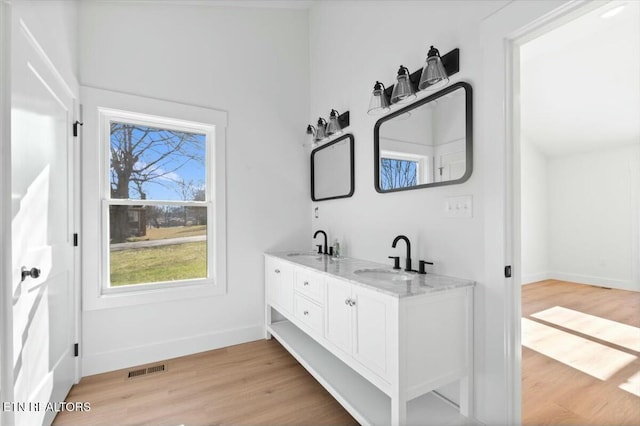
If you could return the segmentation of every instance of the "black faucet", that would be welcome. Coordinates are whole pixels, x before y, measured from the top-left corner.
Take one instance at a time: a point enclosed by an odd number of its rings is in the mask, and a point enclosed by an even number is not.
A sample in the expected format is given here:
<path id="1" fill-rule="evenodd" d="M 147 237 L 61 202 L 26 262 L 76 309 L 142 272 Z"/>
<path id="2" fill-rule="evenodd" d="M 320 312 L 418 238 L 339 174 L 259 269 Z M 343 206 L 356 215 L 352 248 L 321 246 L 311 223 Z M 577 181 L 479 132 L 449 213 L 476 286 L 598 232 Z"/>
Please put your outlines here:
<path id="1" fill-rule="evenodd" d="M 395 248 L 398 242 L 398 241 L 403 240 L 405 241 L 407 250 L 406 259 L 406 264 L 405 271 L 413 271 L 411 267 L 411 245 L 409 240 L 406 236 L 402 235 L 398 235 L 394 240 L 392 244 L 392 248 Z"/>
<path id="2" fill-rule="evenodd" d="M 318 234 L 322 234 L 324 237 L 324 252 L 322 249 L 322 245 L 318 245 L 318 254 L 328 254 L 328 249 L 327 244 L 328 246 L 327 239 L 327 235 L 325 231 L 321 230 L 317 230 L 314 234 L 314 239 L 316 238 Z"/>
<path id="3" fill-rule="evenodd" d="M 426 269 L 426 265 L 433 265 L 433 262 L 421 260 L 419 262 L 419 268 L 418 273 L 421 274 L 427 274 Z"/>

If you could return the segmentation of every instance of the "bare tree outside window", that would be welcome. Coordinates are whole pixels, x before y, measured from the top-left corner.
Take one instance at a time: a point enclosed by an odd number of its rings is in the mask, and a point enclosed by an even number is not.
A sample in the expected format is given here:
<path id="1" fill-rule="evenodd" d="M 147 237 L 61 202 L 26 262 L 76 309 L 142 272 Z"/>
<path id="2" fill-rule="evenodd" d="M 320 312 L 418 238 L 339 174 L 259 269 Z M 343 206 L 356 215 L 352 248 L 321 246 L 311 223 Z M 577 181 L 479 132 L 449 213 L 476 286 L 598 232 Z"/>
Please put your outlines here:
<path id="1" fill-rule="evenodd" d="M 206 135 L 202 134 L 111 120 L 109 145 L 110 151 L 110 204 L 109 208 L 110 240 L 110 268 L 111 286 L 173 281 L 207 277 L 206 237 L 207 233 L 206 177 Z M 139 200 L 140 204 L 131 205 L 131 200 Z"/>
<path id="2" fill-rule="evenodd" d="M 417 175 L 418 163 L 413 161 L 389 158 L 381 158 L 380 171 L 380 185 L 381 189 L 385 190 L 415 186 L 417 183 Z"/>
<path id="3" fill-rule="evenodd" d="M 205 135 L 151 127 L 130 123 L 110 122 L 110 183 L 112 199 L 128 199 L 189 200 L 189 194 L 182 190 L 185 180 L 195 181 L 186 177 L 195 174 L 201 183 L 205 180 Z M 111 219 L 111 241 L 115 243 L 125 242 L 132 235 L 127 223 L 127 206 L 117 206 Z"/>

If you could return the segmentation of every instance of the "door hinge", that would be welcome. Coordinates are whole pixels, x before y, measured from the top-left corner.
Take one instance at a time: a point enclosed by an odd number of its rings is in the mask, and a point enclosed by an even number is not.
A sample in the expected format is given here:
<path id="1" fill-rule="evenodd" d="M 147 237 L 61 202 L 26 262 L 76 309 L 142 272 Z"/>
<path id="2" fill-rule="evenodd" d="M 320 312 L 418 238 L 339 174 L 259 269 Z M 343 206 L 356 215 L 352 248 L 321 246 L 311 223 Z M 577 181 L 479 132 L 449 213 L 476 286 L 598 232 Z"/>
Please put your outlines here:
<path id="1" fill-rule="evenodd" d="M 78 357 L 79 355 L 79 343 L 75 343 L 74 346 L 74 357 Z"/>
<path id="2" fill-rule="evenodd" d="M 74 233 L 73 236 L 73 246 L 76 247 L 79 245 L 78 240 L 78 233 Z"/>
<path id="3" fill-rule="evenodd" d="M 506 265 L 504 269 L 504 273 L 506 278 L 510 278 L 512 275 L 512 269 L 511 265 Z"/>
<path id="4" fill-rule="evenodd" d="M 82 126 L 83 124 L 84 123 L 77 120 L 73 123 L 73 136 L 76 137 L 78 136 L 78 125 Z"/>

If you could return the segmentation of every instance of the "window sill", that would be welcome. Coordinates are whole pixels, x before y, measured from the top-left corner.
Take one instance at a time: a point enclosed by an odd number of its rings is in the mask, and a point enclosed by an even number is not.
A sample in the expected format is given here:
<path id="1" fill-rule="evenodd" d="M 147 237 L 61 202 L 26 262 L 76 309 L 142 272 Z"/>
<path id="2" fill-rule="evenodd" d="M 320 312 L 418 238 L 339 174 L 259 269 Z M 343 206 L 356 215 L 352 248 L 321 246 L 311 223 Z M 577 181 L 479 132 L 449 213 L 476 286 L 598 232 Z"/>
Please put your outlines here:
<path id="1" fill-rule="evenodd" d="M 87 311 L 106 309 L 157 303 L 172 302 L 177 300 L 219 296 L 226 294 L 226 287 L 225 283 L 215 284 L 211 280 L 207 281 L 200 280 L 196 283 L 182 284 L 176 284 L 169 286 L 151 288 L 147 285 L 141 285 L 139 289 L 113 290 L 104 291 L 96 298 L 89 299 L 83 308 Z"/>

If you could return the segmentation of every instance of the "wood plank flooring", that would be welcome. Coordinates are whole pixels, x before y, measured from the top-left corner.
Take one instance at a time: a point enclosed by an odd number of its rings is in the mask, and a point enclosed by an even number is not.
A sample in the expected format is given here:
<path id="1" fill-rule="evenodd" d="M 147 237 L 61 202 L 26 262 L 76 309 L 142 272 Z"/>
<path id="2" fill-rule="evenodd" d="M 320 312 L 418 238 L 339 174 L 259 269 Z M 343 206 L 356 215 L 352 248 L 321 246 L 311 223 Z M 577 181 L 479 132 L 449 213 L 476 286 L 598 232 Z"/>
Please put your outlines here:
<path id="1" fill-rule="evenodd" d="M 53 424 L 58 426 L 127 425 L 331 425 L 353 425 L 358 423 L 274 340 L 253 342 L 166 361 L 167 371 L 129 379 L 126 374 L 134 368 L 87 377 L 72 389 L 66 401 L 91 402 L 91 412 L 60 413 Z M 640 320 L 640 293 L 607 289 L 559 281 L 549 280 L 524 286 L 522 290 L 523 331 L 526 320 L 528 336 L 522 339 L 528 346 L 522 348 L 523 376 L 523 425 L 640 425 Z"/>
<path id="2" fill-rule="evenodd" d="M 57 426 L 129 425 L 184 426 L 214 425 L 357 425 L 357 423 L 324 389 L 276 340 L 253 342 L 165 361 L 167 371 L 129 379 L 127 373 L 140 367 L 86 377 L 72 389 L 66 401 L 91 402 L 90 412 L 59 413 L 54 422 Z"/>
<path id="3" fill-rule="evenodd" d="M 524 425 L 640 425 L 640 306 L 640 293 L 552 280 L 522 286 L 523 337 L 522 360 L 522 387 L 523 405 L 522 416 Z"/>

